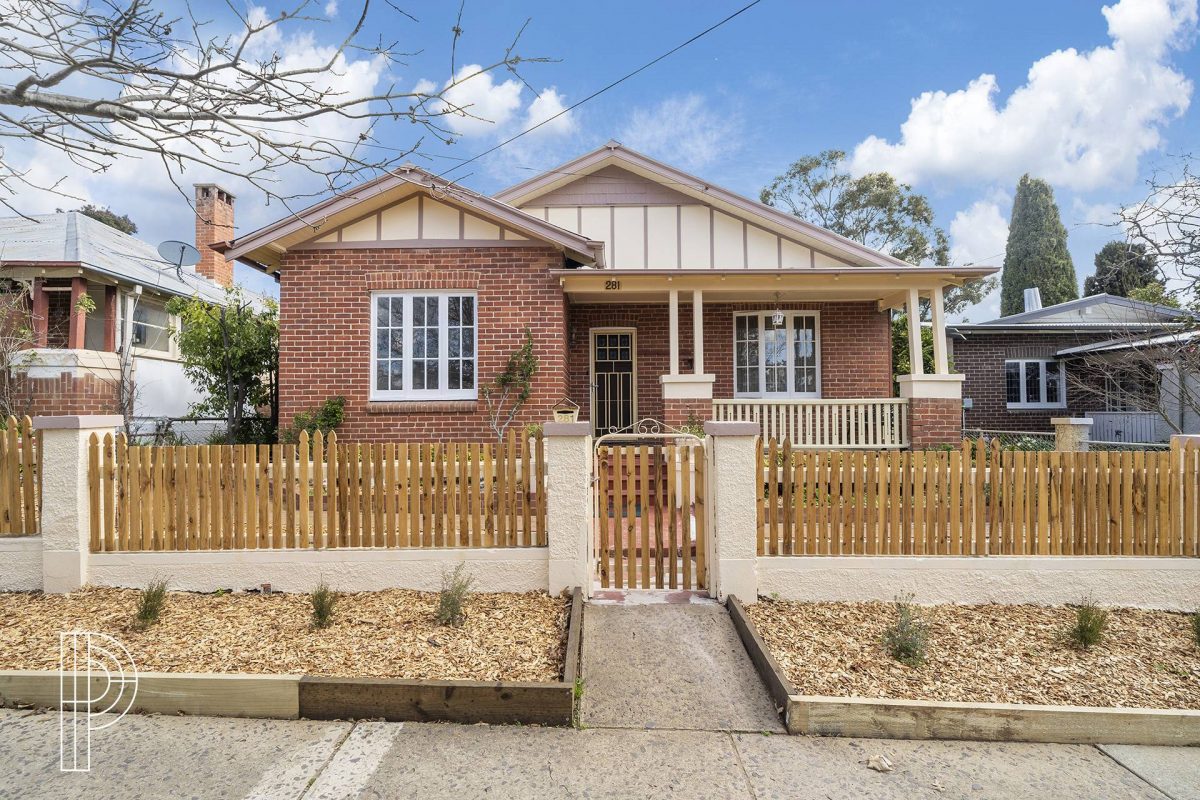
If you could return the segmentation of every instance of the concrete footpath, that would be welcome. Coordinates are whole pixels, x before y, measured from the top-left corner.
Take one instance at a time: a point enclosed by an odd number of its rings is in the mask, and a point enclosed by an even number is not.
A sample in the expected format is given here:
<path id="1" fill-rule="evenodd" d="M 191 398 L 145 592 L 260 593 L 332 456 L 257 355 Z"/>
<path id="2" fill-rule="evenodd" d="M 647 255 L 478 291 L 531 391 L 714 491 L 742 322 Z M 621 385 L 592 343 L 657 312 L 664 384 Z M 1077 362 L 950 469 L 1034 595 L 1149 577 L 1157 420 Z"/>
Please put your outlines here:
<path id="1" fill-rule="evenodd" d="M 0 799 L 161 800 L 165 798 L 291 800 L 421 797 L 426 800 L 488 798 L 608 798 L 663 797 L 762 800 L 766 798 L 1080 798 L 1200 798 L 1200 749 L 1086 747 L 1082 746 L 826 739 L 709 731 L 588 729 L 584 730 L 404 723 L 276 721 L 189 717 L 127 717 L 109 729 L 92 734 L 92 772 L 68 774 L 58 771 L 59 728 L 56 714 L 0 710 Z M 882 774 L 866 767 L 871 755 L 888 755 L 896 771 Z"/>

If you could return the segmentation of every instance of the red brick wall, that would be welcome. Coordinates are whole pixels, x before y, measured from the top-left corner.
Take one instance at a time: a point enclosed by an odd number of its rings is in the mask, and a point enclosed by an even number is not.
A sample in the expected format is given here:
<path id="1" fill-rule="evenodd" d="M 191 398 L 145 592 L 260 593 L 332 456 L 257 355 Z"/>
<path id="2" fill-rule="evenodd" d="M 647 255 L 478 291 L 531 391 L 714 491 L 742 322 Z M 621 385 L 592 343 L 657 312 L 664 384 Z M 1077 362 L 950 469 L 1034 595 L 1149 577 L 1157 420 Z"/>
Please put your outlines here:
<path id="1" fill-rule="evenodd" d="M 786 310 L 819 310 L 819 324 L 822 396 L 827 398 L 892 397 L 891 346 L 890 327 L 887 313 L 876 311 L 873 303 L 784 303 Z M 638 415 L 663 420 L 665 416 L 687 416 L 686 410 L 664 408 L 660 376 L 669 372 L 668 308 L 666 302 L 659 304 L 628 305 L 592 304 L 572 304 L 569 309 L 569 361 L 571 398 L 582 406 L 581 417 L 589 415 L 590 342 L 589 328 L 622 327 L 637 329 Z M 704 303 L 704 370 L 715 375 L 714 398 L 733 398 L 733 320 L 735 311 L 760 311 L 775 308 L 769 303 Z M 681 371 L 690 374 L 693 354 L 691 303 L 679 305 Z"/>
<path id="2" fill-rule="evenodd" d="M 1072 384 L 1082 378 L 1077 367 L 1067 366 L 1067 407 L 1055 409 L 1011 409 L 1007 408 L 1004 363 L 1007 359 L 1026 358 L 1052 358 L 1057 350 L 1112 338 L 1112 334 L 1081 334 L 1072 332 L 1059 334 L 1032 334 L 1010 333 L 982 334 L 971 332 L 966 340 L 953 339 L 953 357 L 955 371 L 964 373 L 963 397 L 972 399 L 972 407 L 966 411 L 966 427 L 993 430 L 1026 431 L 1051 431 L 1050 418 L 1065 416 L 1077 416 L 1096 407 L 1096 398 L 1072 390 Z"/>
<path id="3" fill-rule="evenodd" d="M 910 449 L 916 450 L 932 448 L 948 444 L 958 447 L 962 442 L 962 407 L 960 399 L 944 399 L 914 398 L 909 401 L 909 421 Z"/>
<path id="4" fill-rule="evenodd" d="M 284 260 L 280 285 L 280 425 L 289 426 L 296 413 L 315 407 L 332 395 L 347 397 L 346 420 L 338 431 L 339 438 L 352 441 L 441 440 L 487 440 L 495 438 L 487 426 L 482 395 L 478 401 L 369 403 L 372 290 L 471 289 L 477 292 L 477 386 L 486 386 L 502 369 L 510 354 L 522 344 L 526 326 L 531 330 L 539 363 L 533 394 L 514 425 L 548 420 L 551 406 L 565 393 L 565 301 L 560 285 L 547 271 L 562 264 L 562 256 L 552 248 L 532 245 L 528 247 L 429 249 L 359 249 L 292 251 Z"/>
<path id="5" fill-rule="evenodd" d="M 24 398 L 28 408 L 23 412 L 33 416 L 108 414 L 120 414 L 116 382 L 89 374 L 74 378 L 65 374 L 55 378 L 24 379 L 20 385 L 20 393 Z"/>

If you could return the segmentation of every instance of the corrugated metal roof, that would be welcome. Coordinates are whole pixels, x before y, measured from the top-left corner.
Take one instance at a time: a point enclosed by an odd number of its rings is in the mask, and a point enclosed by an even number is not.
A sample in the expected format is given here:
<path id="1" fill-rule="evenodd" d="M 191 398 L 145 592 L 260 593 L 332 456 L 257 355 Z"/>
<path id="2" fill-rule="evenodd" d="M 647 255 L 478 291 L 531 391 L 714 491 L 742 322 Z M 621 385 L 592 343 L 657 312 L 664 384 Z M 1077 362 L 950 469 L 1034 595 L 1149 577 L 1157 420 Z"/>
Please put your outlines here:
<path id="1" fill-rule="evenodd" d="M 1142 349 L 1186 344 L 1200 337 L 1200 330 L 1178 332 L 1137 339 L 1116 339 L 1059 350 L 1056 355 L 1062 356 L 1130 349 Z"/>
<path id="2" fill-rule="evenodd" d="M 74 211 L 43 215 L 0 218 L 0 262 L 38 263 L 43 262 L 79 263 L 84 267 L 128 283 L 137 284 L 169 294 L 188 297 L 197 296 L 216 303 L 224 299 L 224 287 L 185 267 L 181 273 L 161 259 L 155 246 Z"/>

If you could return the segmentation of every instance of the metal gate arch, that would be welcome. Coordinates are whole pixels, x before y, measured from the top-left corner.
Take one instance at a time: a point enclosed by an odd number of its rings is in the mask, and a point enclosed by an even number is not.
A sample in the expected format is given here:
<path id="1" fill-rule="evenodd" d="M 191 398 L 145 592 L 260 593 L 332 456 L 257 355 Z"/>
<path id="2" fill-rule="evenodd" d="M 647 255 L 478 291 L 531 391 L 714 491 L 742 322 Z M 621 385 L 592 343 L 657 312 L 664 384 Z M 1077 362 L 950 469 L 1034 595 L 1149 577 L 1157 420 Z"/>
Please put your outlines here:
<path id="1" fill-rule="evenodd" d="M 627 428 L 606 433 L 594 440 L 593 475 L 592 554 L 596 583 L 600 588 L 677 590 L 704 589 L 708 584 L 708 560 L 706 550 L 709 532 L 709 471 L 707 439 L 651 419 L 644 419 Z"/>

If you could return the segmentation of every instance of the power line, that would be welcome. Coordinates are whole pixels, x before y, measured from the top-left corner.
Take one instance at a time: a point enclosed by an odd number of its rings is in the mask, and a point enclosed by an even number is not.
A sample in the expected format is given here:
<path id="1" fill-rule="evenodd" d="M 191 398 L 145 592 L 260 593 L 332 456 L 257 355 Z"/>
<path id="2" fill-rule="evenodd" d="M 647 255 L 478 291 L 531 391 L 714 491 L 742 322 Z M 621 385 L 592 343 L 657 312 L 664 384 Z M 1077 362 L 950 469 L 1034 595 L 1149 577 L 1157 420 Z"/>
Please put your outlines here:
<path id="1" fill-rule="evenodd" d="M 724 25 L 760 3 L 763 0 L 754 0 L 733 13 L 668 51 L 617 79 L 559 112 L 499 143 L 479 154 L 460 163 L 437 175 L 436 178 L 444 178 L 447 174 L 495 152 L 520 138 L 566 114 L 635 76 Z"/>

